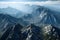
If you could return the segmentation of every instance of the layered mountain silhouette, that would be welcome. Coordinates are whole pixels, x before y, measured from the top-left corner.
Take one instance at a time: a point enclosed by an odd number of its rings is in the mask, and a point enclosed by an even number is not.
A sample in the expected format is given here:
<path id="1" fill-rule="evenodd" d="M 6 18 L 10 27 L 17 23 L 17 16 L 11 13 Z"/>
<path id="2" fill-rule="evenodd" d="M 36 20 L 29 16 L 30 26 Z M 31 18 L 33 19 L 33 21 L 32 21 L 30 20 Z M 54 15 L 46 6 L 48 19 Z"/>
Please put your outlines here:
<path id="1" fill-rule="evenodd" d="M 3 10 L 0 10 L 0 40 L 60 40 L 60 25 L 59 25 L 60 24 L 60 18 L 59 17 L 60 17 L 60 15 L 59 15 L 60 13 L 56 11 L 54 11 L 41 6 L 35 6 L 34 5 L 30 7 L 37 7 L 35 9 L 33 8 L 33 10 L 31 14 L 28 14 L 18 18 L 16 18 L 16 16 L 15 17 L 8 14 L 7 13 L 16 13 L 17 10 L 15 9 L 15 12 L 13 11 L 14 9 L 13 8 L 10 9 L 9 7 L 8 9 L 5 10 L 3 9 Z M 20 11 L 18 13 L 21 13 L 22 14 Z M 19 14 L 16 14 L 20 16 Z M 12 11 L 11 9 L 13 9 Z M 7 12 L 6 11 L 7 10 Z M 9 12 L 10 11 L 10 12 Z M 6 14 L 5 14 L 6 13 Z M 45 25 L 46 24 L 46 25 Z"/>
<path id="2" fill-rule="evenodd" d="M 17 9 L 10 7 L 6 7 L 8 8 L 0 8 L 0 13 L 7 14 L 17 18 L 19 18 L 25 15 L 24 12 L 21 11 Z"/>
<path id="3" fill-rule="evenodd" d="M 41 6 L 37 6 L 39 7 L 33 11 L 32 14 L 28 14 L 22 17 L 22 18 L 24 21 L 28 21 L 29 23 L 40 24 L 51 24 L 55 25 L 60 24 L 60 20 L 59 22 L 60 18 L 58 17 L 60 17 L 59 13 L 60 15 L 60 13 L 56 11 L 51 10 Z"/>

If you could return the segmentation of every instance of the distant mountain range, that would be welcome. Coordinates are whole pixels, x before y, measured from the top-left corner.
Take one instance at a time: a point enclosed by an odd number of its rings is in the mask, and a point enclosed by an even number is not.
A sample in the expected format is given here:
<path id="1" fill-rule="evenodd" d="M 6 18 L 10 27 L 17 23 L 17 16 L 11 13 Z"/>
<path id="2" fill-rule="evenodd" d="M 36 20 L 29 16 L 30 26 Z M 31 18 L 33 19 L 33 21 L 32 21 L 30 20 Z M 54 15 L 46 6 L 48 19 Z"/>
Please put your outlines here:
<path id="1" fill-rule="evenodd" d="M 60 20 L 59 16 L 60 17 L 59 13 L 60 14 L 60 12 L 54 11 L 42 6 L 33 5 L 31 7 L 32 8 L 32 12 L 30 14 L 26 14 L 24 12 L 18 10 L 10 7 L 7 8 L 3 8 L 2 9 L 0 8 L 0 15 L 4 15 L 1 17 L 1 20 L 4 20 L 5 18 L 4 19 L 2 18 L 3 17 L 5 16 L 5 17 L 9 17 L 5 19 L 9 19 L 9 21 L 11 21 L 12 23 L 16 23 L 16 22 L 21 23 L 27 25 L 27 24 L 31 24 L 32 23 L 40 25 L 39 24 L 53 24 L 54 25 L 60 24 L 60 21 L 59 20 Z M 16 19 L 18 19 L 16 20 Z M 30 6 L 29 6 L 30 7 Z M 17 21 L 18 20 L 18 21 Z"/>
<path id="2" fill-rule="evenodd" d="M 6 7 L 8 8 L 0 8 L 0 13 L 7 14 L 17 18 L 19 18 L 25 15 L 24 12 L 21 11 L 11 7 Z"/>
<path id="3" fill-rule="evenodd" d="M 60 16 L 59 14 L 60 14 L 59 12 L 53 11 L 42 6 L 33 5 L 31 6 L 33 8 L 32 10 L 32 13 L 31 14 L 27 14 L 25 15 L 25 13 L 13 8 L 9 7 L 8 8 L 4 8 L 0 10 L 0 22 L 3 25 L 5 23 L 9 22 L 9 23 L 13 24 L 14 23 L 16 24 L 16 23 L 19 23 L 23 25 L 28 25 L 28 24 L 32 24 L 33 23 L 33 24 L 40 25 L 40 24 L 52 24 L 52 25 L 57 25 L 60 24 L 60 18 L 59 18 Z M 35 9 L 34 8 L 35 8 Z M 10 14 L 11 13 L 11 14 Z"/>
<path id="4" fill-rule="evenodd" d="M 38 8 L 34 10 L 31 14 L 28 14 L 22 17 L 23 20 L 25 21 L 29 21 L 30 23 L 39 24 L 50 24 L 55 25 L 60 24 L 60 20 L 59 22 L 60 18 L 58 17 L 60 17 L 59 13 L 60 15 L 60 12 L 54 11 L 41 6 L 38 6 Z"/>

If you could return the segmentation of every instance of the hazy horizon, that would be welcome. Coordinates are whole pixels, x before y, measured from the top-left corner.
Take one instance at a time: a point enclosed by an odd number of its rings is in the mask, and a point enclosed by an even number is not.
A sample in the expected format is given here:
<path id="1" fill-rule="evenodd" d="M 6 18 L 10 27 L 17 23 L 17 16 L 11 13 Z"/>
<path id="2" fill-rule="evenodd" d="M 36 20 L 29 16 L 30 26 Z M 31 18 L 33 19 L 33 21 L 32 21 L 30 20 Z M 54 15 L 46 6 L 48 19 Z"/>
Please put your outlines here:
<path id="1" fill-rule="evenodd" d="M 11 7 L 16 9 L 19 10 L 27 12 L 27 11 L 32 10 L 31 6 L 33 5 L 37 5 L 46 7 L 50 6 L 48 7 L 55 7 L 56 9 L 56 6 L 60 8 L 59 4 L 60 6 L 60 1 L 47 1 L 43 2 L 0 2 L 0 8 L 4 8 Z"/>

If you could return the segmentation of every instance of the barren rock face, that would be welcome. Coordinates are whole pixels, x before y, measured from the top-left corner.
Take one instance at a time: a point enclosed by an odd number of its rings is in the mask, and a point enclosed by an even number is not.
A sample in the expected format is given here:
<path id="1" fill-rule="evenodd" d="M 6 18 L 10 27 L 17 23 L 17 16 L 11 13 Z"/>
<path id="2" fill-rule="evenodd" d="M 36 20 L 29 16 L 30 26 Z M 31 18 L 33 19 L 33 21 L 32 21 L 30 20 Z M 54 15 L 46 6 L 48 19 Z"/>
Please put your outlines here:
<path id="1" fill-rule="evenodd" d="M 60 29 L 55 27 L 56 26 L 48 25 L 45 24 L 40 26 L 41 27 L 37 26 L 34 26 L 36 25 L 32 24 L 26 27 L 21 26 L 20 24 L 16 24 L 15 26 L 11 27 L 10 28 L 6 30 L 6 32 L 2 35 L 1 40 L 5 39 L 6 40 L 56 40 L 56 39 L 60 40 L 60 32 L 59 34 L 60 30 Z"/>

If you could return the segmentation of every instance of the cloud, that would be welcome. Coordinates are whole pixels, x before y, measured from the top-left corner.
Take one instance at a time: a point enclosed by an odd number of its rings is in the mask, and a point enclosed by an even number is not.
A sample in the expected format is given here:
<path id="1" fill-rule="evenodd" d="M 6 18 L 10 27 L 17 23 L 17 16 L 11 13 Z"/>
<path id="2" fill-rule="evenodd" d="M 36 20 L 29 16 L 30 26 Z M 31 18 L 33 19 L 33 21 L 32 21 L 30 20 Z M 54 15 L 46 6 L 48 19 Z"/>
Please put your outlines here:
<path id="1" fill-rule="evenodd" d="M 54 5 L 60 4 L 60 1 L 46 1 L 44 2 L 0 2 L 0 5 L 6 4 L 7 5 L 17 4 L 21 4 L 19 5 L 24 4 L 35 5 L 52 5 L 56 4 Z"/>
<path id="2" fill-rule="evenodd" d="M 19 10 L 24 10 L 27 11 L 31 9 L 31 8 L 24 5 L 28 4 L 30 6 L 34 5 L 47 6 L 47 7 L 53 5 L 51 6 L 56 5 L 54 6 L 60 5 L 60 1 L 49 1 L 39 2 L 35 1 L 37 2 L 0 2 L 0 8 L 5 8 L 10 7 L 15 8 Z M 27 9 L 28 10 L 26 10 L 26 9 Z"/>
<path id="3" fill-rule="evenodd" d="M 1 1 L 16 1 L 14 2 L 18 1 L 16 2 L 21 1 L 25 1 L 23 2 L 30 1 L 60 1 L 60 0 L 0 0 Z"/>

